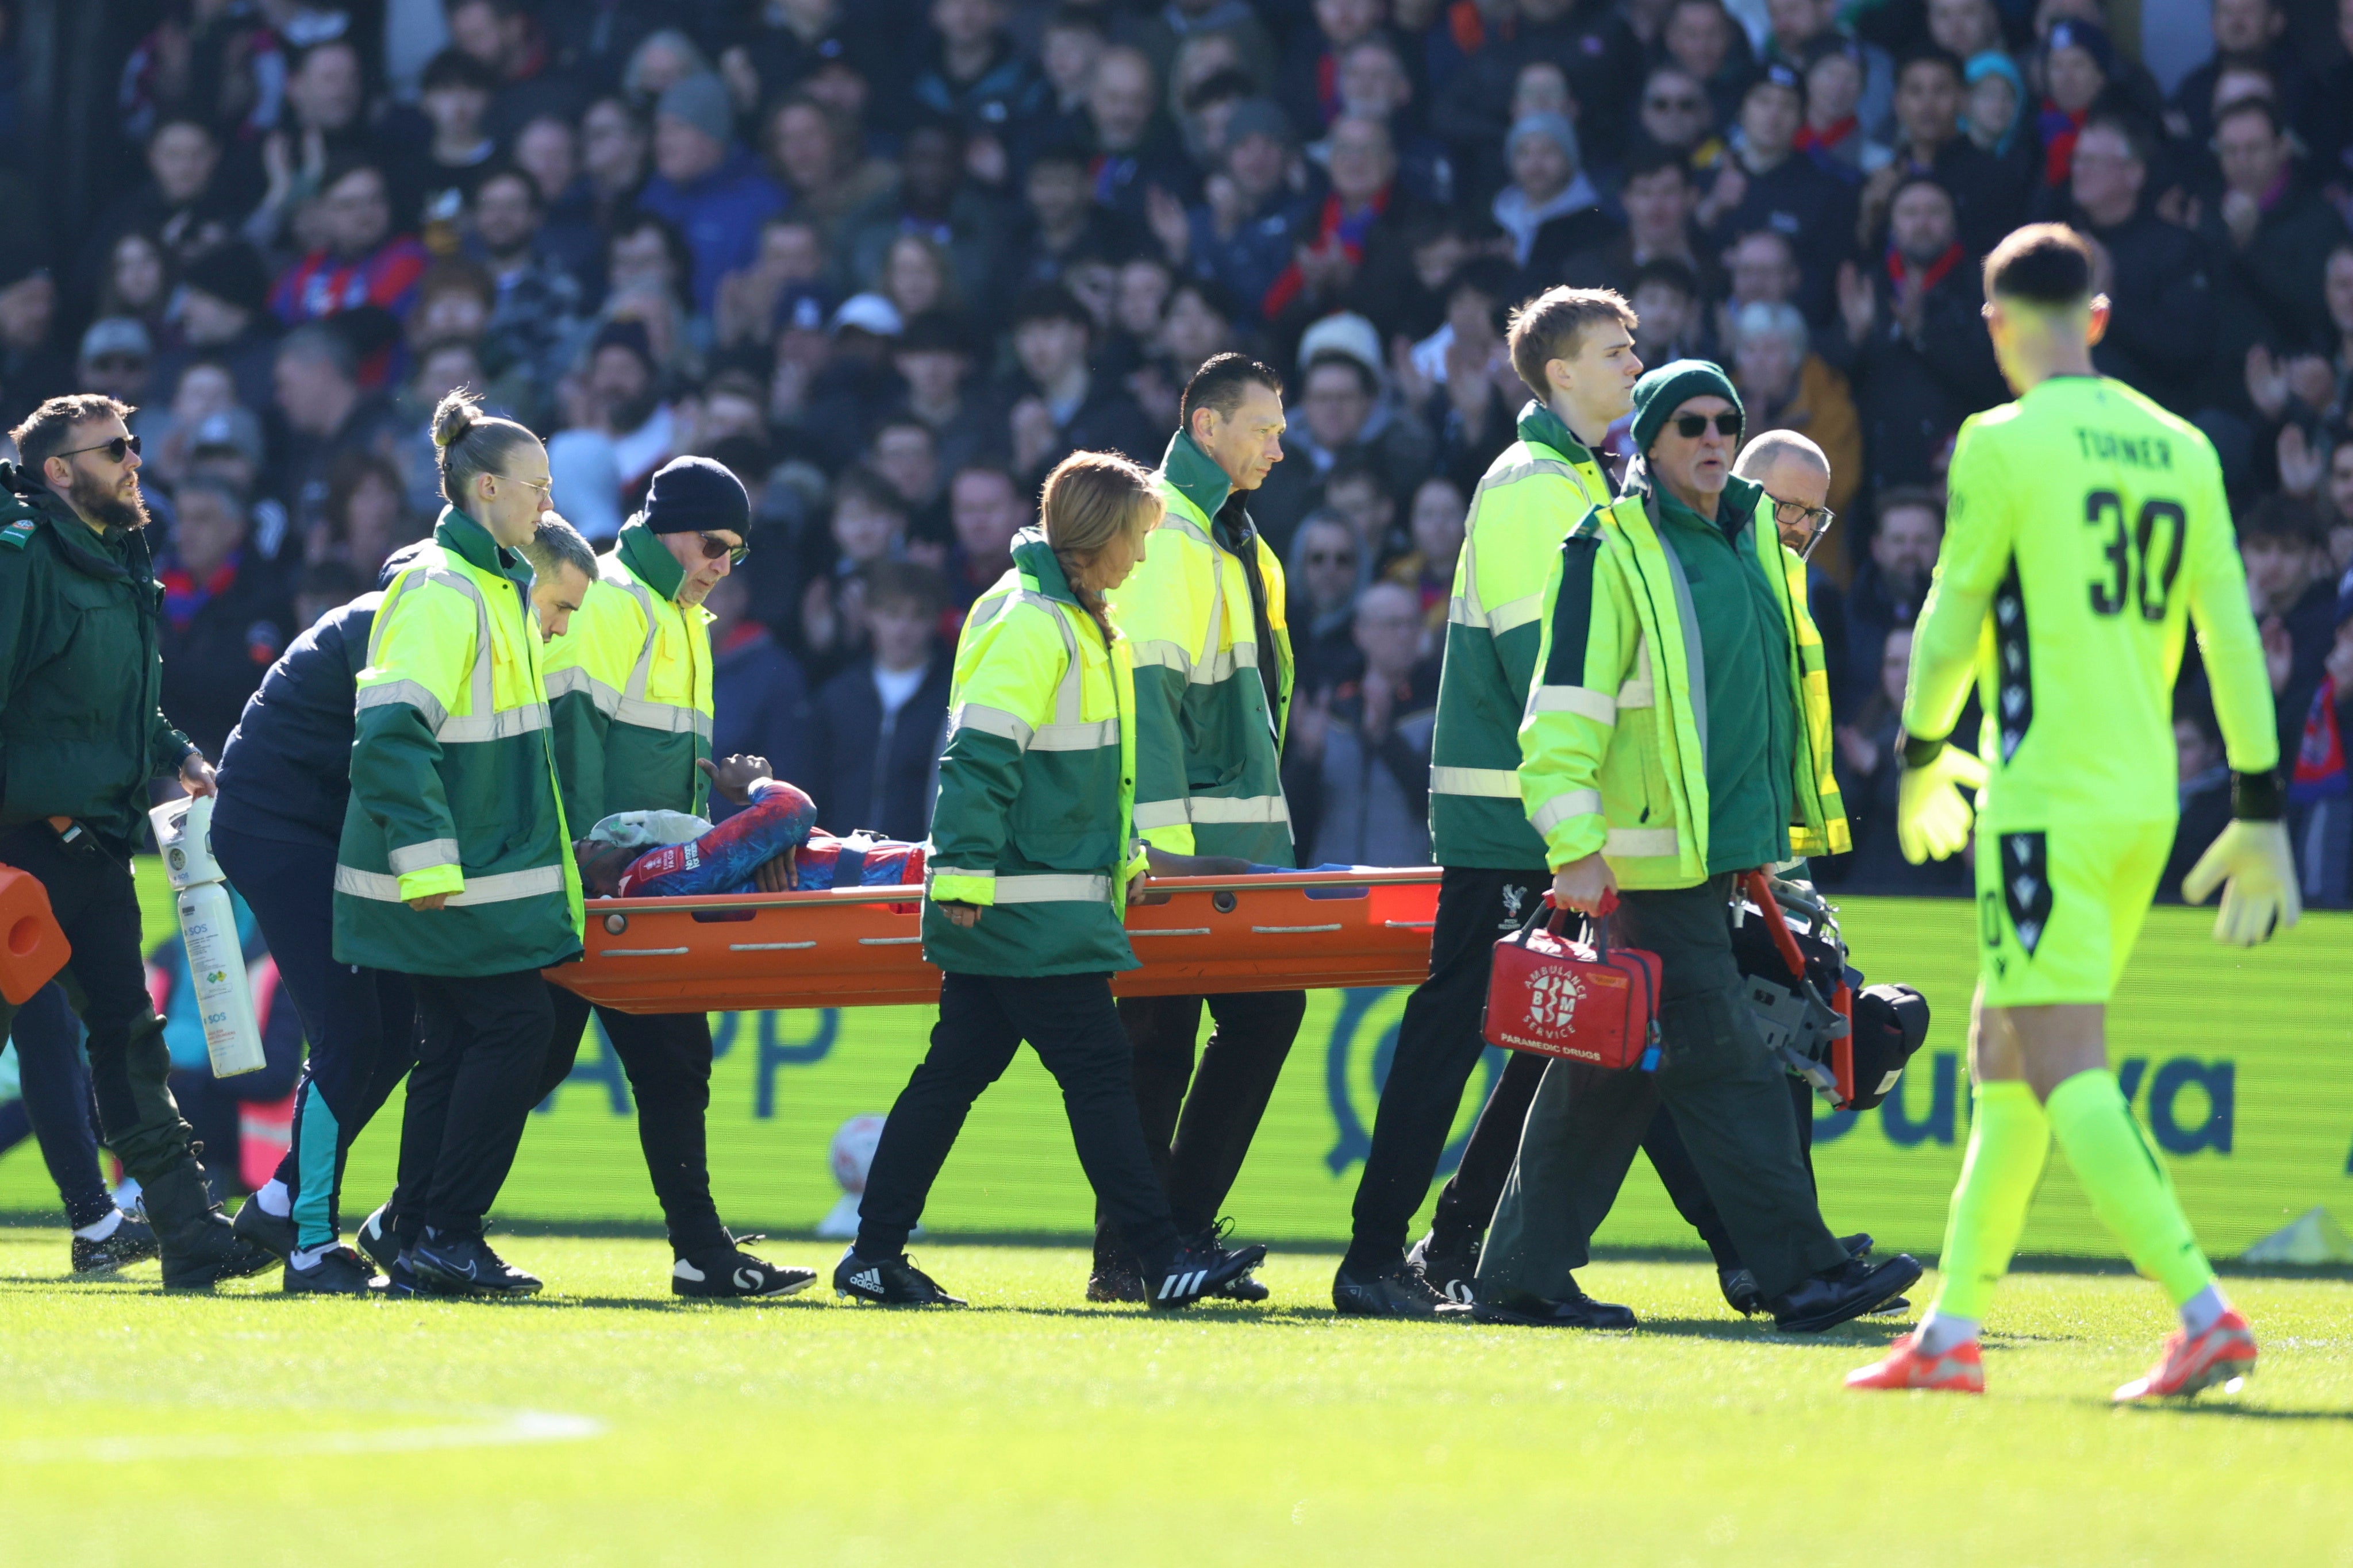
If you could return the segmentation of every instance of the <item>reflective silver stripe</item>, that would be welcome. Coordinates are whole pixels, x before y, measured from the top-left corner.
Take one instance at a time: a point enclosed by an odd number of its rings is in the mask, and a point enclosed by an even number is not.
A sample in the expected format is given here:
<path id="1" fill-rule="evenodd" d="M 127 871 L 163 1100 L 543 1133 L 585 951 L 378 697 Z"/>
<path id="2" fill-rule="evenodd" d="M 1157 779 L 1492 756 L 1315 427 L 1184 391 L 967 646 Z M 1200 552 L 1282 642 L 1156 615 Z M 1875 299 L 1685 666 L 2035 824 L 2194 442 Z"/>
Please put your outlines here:
<path id="1" fill-rule="evenodd" d="M 442 865 L 457 866 L 460 860 L 459 846 L 453 838 L 441 838 L 415 845 L 391 849 L 388 855 L 388 863 L 396 876 Z"/>
<path id="2" fill-rule="evenodd" d="M 997 905 L 1062 901 L 1109 902 L 1112 883 L 1108 877 L 1074 874 L 1039 874 L 1035 875 L 1008 875 L 998 879 L 995 892 Z"/>
<path id="3" fill-rule="evenodd" d="M 958 730 L 968 728 L 1011 742 L 1018 748 L 1026 750 L 1030 743 L 1034 730 L 1029 723 L 1009 711 L 982 704 L 966 703 L 958 707 L 951 716 L 949 729 L 951 738 Z"/>
<path id="4" fill-rule="evenodd" d="M 989 594 L 976 603 L 967 617 L 966 626 L 976 629 L 986 625 L 1007 607 L 1013 596 L 1010 593 L 997 593 L 993 589 Z M 1006 577 L 1017 578 L 1017 569 L 1008 569 Z M 999 578 L 1000 584 L 1005 582 L 1006 578 Z"/>
<path id="5" fill-rule="evenodd" d="M 1651 661 L 1649 637 L 1644 636 L 1638 638 L 1635 669 L 1620 688 L 1616 702 L 1620 709 L 1648 708 L 1655 705 L 1655 693 Z"/>
<path id="6" fill-rule="evenodd" d="M 1671 828 L 1613 828 L 1609 830 L 1604 847 L 1605 855 L 1621 858 L 1662 858 L 1679 855 L 1679 837 L 1675 829 Z"/>
<path id="7" fill-rule="evenodd" d="M 1132 816 L 1134 826 L 1139 830 L 1185 826 L 1189 820 L 1186 801 L 1181 800 L 1137 802 L 1133 808 Z"/>
<path id="8" fill-rule="evenodd" d="M 1493 624 L 1479 595 L 1476 561 L 1481 502 L 1489 489 L 1507 486 L 1538 474 L 1549 474 L 1567 479 L 1577 488 L 1580 499 L 1592 505 L 1592 498 L 1573 466 L 1559 458 L 1531 458 L 1525 462 L 1482 477 L 1471 499 L 1466 516 L 1465 539 L 1457 574 L 1466 589 L 1450 606 L 1450 619 L 1460 619 L 1464 624 L 1484 624 L 1495 636 L 1511 627 Z M 1533 621 L 1540 613 L 1540 608 L 1532 608 L 1526 618 Z M 1462 607 L 1460 617 L 1454 612 L 1454 605 Z M 1580 519 L 1571 518 L 1571 527 Z"/>
<path id="9" fill-rule="evenodd" d="M 477 640 L 470 674 L 470 707 L 474 715 L 490 714 L 495 710 L 491 629 L 487 602 L 479 585 L 462 572 L 427 563 L 402 574 L 380 606 L 371 630 L 369 661 L 372 666 L 378 661 L 382 638 L 390 621 L 390 611 L 398 595 L 421 580 L 451 590 L 471 601 L 477 616 Z M 445 742 L 495 738 L 495 729 L 482 734 L 449 733 L 451 722 L 446 715 L 436 726 L 436 739 Z M 516 733 L 542 727 L 545 721 L 543 710 L 538 721 L 512 731 Z M 359 706 L 368 705 L 364 692 Z M 386 689 L 373 686 L 367 690 Z"/>
<path id="10" fill-rule="evenodd" d="M 673 734 L 693 734 L 707 738 L 711 731 L 711 719 L 695 708 L 658 702 L 644 699 L 623 696 L 613 716 L 616 722 Z"/>
<path id="11" fill-rule="evenodd" d="M 1542 612 L 1542 591 L 1506 603 L 1487 614 L 1485 623 L 1492 633 L 1500 636 L 1521 626 L 1532 623 L 1538 619 Z"/>
<path id="12" fill-rule="evenodd" d="M 1531 824 L 1539 835 L 1548 835 L 1553 828 L 1570 818 L 1600 814 L 1603 808 L 1600 794 L 1595 789 L 1578 789 L 1567 792 L 1544 803 L 1528 815 Z"/>
<path id="13" fill-rule="evenodd" d="M 1430 789 L 1433 794 L 1515 800 L 1520 799 L 1516 771 L 1510 769 L 1482 768 L 1434 765 L 1430 768 Z"/>
<path id="14" fill-rule="evenodd" d="M 1701 750 L 1701 767 L 1704 774 L 1709 743 L 1708 699 L 1700 631 L 1687 577 L 1676 553 L 1661 541 L 1674 595 L 1685 651 L 1687 688 Z M 1654 531 L 1664 531 L 1657 515 L 1655 496 L 1646 501 Z"/>
<path id="15" fill-rule="evenodd" d="M 1029 749 L 1050 752 L 1076 752 L 1095 750 L 1118 745 L 1120 736 L 1119 720 L 1113 718 L 1097 721 L 1045 725 L 1036 731 Z"/>
<path id="16" fill-rule="evenodd" d="M 1156 666 L 1189 675 L 1192 664 L 1191 657 L 1181 646 L 1165 639 L 1153 639 L 1132 644 L 1132 658 L 1136 668 Z"/>
<path id="17" fill-rule="evenodd" d="M 1529 711 L 1533 713 L 1561 712 L 1576 714 L 1606 724 L 1615 724 L 1617 704 L 1611 697 L 1582 687 L 1544 685 L 1536 688 L 1531 696 Z"/>
<path id="18" fill-rule="evenodd" d="M 501 902 L 565 891 L 564 873 L 560 867 L 548 867 L 468 879 L 463 890 L 448 897 L 448 905 L 454 908 Z M 337 865 L 334 882 L 336 891 L 378 901 L 404 903 L 397 877 Z"/>
<path id="19" fill-rule="evenodd" d="M 440 700 L 420 682 L 404 679 L 381 683 L 359 689 L 354 708 L 361 711 L 375 706 L 407 705 L 417 710 L 430 728 L 438 730 L 447 721 L 448 714 Z"/>
<path id="20" fill-rule="evenodd" d="M 1208 547 L 1212 542 L 1207 531 L 1174 507 L 1168 507 L 1166 511 L 1161 527 L 1165 529 L 1171 529 L 1187 535 L 1198 543 Z"/>
<path id="21" fill-rule="evenodd" d="M 1450 597 L 1447 618 L 1450 623 L 1469 626 L 1484 626 L 1484 619 L 1474 608 L 1475 594 L 1456 594 Z"/>
<path id="22" fill-rule="evenodd" d="M 545 704 L 534 703 L 523 707 L 493 712 L 486 717 L 457 716 L 447 720 L 437 731 L 436 739 L 444 744 L 485 742 L 516 737 L 545 729 L 550 721 L 549 710 Z"/>
<path id="23" fill-rule="evenodd" d="M 1191 796 L 1187 803 L 1187 815 L 1193 823 L 1220 824 L 1290 822 L 1284 796 L 1278 795 L 1248 797 Z"/>
<path id="24" fill-rule="evenodd" d="M 617 711 L 623 700 L 619 690 L 598 680 L 583 667 L 573 665 L 548 673 L 545 678 L 545 686 L 551 702 L 564 696 L 578 694 L 587 696 L 594 705 L 609 719 Z"/>

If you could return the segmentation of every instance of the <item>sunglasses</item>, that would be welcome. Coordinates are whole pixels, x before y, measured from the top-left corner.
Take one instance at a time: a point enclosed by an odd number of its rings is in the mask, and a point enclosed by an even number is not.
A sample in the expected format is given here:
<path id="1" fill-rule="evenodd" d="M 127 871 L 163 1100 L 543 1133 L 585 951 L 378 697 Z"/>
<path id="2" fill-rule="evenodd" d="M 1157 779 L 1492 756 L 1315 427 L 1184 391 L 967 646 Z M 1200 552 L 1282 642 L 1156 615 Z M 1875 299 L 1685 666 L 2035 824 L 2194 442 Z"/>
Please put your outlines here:
<path id="1" fill-rule="evenodd" d="M 142 450 L 141 437 L 136 434 L 114 438 L 105 443 L 55 454 L 66 458 L 95 451 L 105 451 L 111 461 L 118 463 L 124 461 L 127 456 L 140 454 Z"/>
<path id="2" fill-rule="evenodd" d="M 732 565 L 740 565 L 747 558 L 749 552 L 748 544 L 730 544 L 707 533 L 699 533 L 698 539 L 704 560 L 716 560 L 723 555 L 729 558 Z"/>
<path id="3" fill-rule="evenodd" d="M 1681 112 L 1684 113 L 1698 112 L 1705 108 L 1704 100 L 1698 98 L 1669 98 L 1653 96 L 1645 100 L 1644 107 L 1653 112 L 1665 113 Z"/>
<path id="4" fill-rule="evenodd" d="M 1736 412 L 1725 412 L 1711 417 L 1700 415 L 1685 415 L 1677 416 L 1673 422 L 1677 433 L 1686 439 L 1699 439 L 1704 436 L 1712 421 L 1717 434 L 1728 438 L 1737 438 L 1742 429 L 1742 416 Z"/>

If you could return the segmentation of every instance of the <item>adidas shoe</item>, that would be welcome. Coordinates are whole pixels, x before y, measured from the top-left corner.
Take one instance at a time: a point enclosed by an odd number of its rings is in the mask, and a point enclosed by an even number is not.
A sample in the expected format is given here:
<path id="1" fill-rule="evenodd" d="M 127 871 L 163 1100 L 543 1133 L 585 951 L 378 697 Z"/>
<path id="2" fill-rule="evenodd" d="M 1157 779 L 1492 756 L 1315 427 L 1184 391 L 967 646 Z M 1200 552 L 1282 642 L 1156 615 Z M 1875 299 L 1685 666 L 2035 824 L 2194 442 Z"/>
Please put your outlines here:
<path id="1" fill-rule="evenodd" d="M 836 1296 L 864 1303 L 887 1307 L 966 1306 L 965 1300 L 949 1295 L 917 1268 L 904 1253 L 885 1259 L 867 1259 L 857 1255 L 853 1247 L 846 1250 L 832 1274 Z"/>
<path id="2" fill-rule="evenodd" d="M 1189 1305 L 1205 1296 L 1221 1293 L 1227 1286 L 1248 1276 L 1265 1258 L 1267 1247 L 1255 1244 L 1230 1250 L 1222 1245 L 1223 1226 L 1205 1231 L 1179 1247 L 1162 1268 L 1145 1276 L 1145 1283 L 1151 1293 L 1148 1305 L 1155 1310 L 1176 1310 Z"/>
<path id="3" fill-rule="evenodd" d="M 674 1296 L 709 1300 L 744 1300 L 772 1299 L 793 1295 L 812 1286 L 818 1277 L 814 1269 L 771 1264 L 743 1250 L 743 1245 L 765 1239 L 758 1235 L 730 1238 L 730 1245 L 681 1258 L 674 1263 L 670 1285 Z"/>
<path id="4" fill-rule="evenodd" d="M 423 1289 L 438 1294 L 523 1297 L 537 1295 L 543 1289 L 542 1280 L 503 1261 L 480 1235 L 438 1231 L 429 1227 L 406 1255 L 406 1261 Z"/>
<path id="5" fill-rule="evenodd" d="M 263 1209 L 257 1198 L 248 1197 L 234 1217 L 231 1228 L 236 1237 L 266 1249 L 283 1263 L 296 1247 L 297 1240 L 295 1226 L 290 1215 L 272 1215 Z"/>
<path id="6" fill-rule="evenodd" d="M 1409 1253 L 1406 1260 L 1420 1273 L 1431 1289 L 1445 1300 L 1467 1306 L 1474 1301 L 1474 1283 L 1482 1244 L 1474 1238 L 1461 1253 L 1442 1252 L 1437 1247 L 1434 1230 L 1417 1242 Z"/>
<path id="7" fill-rule="evenodd" d="M 1897 1337 L 1882 1361 L 1847 1373 L 1844 1386 L 1855 1390 L 1928 1390 L 1982 1394 L 1986 1389 L 1980 1347 L 1974 1338 L 1958 1342 L 1939 1355 L 1930 1355 L 1920 1349 L 1916 1332 Z"/>
<path id="8" fill-rule="evenodd" d="M 121 1213 L 114 1229 L 100 1240 L 74 1236 L 70 1240 L 71 1270 L 77 1276 L 110 1273 L 159 1255 L 161 1244 L 147 1222 L 128 1213 Z"/>
<path id="9" fill-rule="evenodd" d="M 401 1250 L 398 1241 L 385 1222 L 388 1201 L 373 1211 L 358 1228 L 354 1237 L 354 1247 L 376 1266 L 377 1269 L 389 1276 Z"/>
<path id="10" fill-rule="evenodd" d="M 2258 1350 L 2246 1319 L 2234 1309 L 2230 1309 L 2201 1334 L 2191 1336 L 2178 1329 L 2165 1340 L 2158 1361 L 2148 1373 L 2117 1387 L 2111 1398 L 2120 1404 L 2170 1398 L 2188 1398 L 2217 1384 L 2232 1393 L 2254 1368 Z"/>

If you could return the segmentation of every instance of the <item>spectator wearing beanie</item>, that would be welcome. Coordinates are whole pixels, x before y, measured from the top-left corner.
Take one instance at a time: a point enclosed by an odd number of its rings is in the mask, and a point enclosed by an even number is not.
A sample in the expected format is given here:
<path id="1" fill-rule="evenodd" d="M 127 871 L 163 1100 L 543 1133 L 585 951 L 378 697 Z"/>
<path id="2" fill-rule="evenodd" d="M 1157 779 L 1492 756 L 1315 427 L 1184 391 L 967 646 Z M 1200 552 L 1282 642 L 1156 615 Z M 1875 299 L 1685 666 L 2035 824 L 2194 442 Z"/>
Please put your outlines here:
<path id="1" fill-rule="evenodd" d="M 697 313 L 709 315 L 723 276 L 749 266 L 756 257 L 762 223 L 786 207 L 786 195 L 764 171 L 756 158 L 733 139 L 733 107 L 725 84 L 716 75 L 703 74 L 686 78 L 665 89 L 658 100 L 653 140 L 654 176 L 638 197 L 638 205 L 671 222 L 683 237 L 693 258 L 691 289 Z"/>
<path id="2" fill-rule="evenodd" d="M 238 404 L 256 411 L 269 409 L 274 400 L 273 369 L 279 324 L 268 309 L 269 278 L 261 258 L 243 241 L 229 241 L 202 253 L 187 261 L 181 273 L 180 323 L 185 347 L 166 353 L 157 363 L 157 385 L 174 387 L 189 360 L 200 357 L 223 361 L 234 378 Z"/>

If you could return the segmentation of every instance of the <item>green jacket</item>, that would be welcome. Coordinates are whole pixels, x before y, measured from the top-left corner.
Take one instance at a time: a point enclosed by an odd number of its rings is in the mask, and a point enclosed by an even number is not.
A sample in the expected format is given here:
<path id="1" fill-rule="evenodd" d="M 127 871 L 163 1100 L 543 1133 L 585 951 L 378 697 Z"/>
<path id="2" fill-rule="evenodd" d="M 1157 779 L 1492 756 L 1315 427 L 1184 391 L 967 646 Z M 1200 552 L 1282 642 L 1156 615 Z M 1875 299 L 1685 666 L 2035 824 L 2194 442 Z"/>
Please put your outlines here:
<path id="1" fill-rule="evenodd" d="M 371 632 L 368 664 L 358 678 L 351 784 L 335 877 L 333 952 L 338 962 L 416 974 L 471 977 L 539 968 L 577 956 L 582 950 L 582 896 L 556 779 L 538 630 L 526 596 L 527 569 L 469 516 L 445 507 L 431 542 L 386 589 Z M 441 910 L 413 911 L 404 900 L 442 893 L 452 895 Z"/>
<path id="2" fill-rule="evenodd" d="M 144 833 L 149 781 L 174 773 L 195 747 L 165 720 L 159 708 L 162 668 L 158 632 L 162 590 L 154 579 L 143 530 L 95 532 L 47 488 L 18 491 L 27 476 L 0 463 L 0 829 L 58 816 L 76 818 L 117 854 L 126 855 Z"/>
<path id="3" fill-rule="evenodd" d="M 1561 540 L 1590 511 L 1611 498 L 1607 479 L 1597 462 L 1546 405 L 1531 400 L 1518 417 L 1518 438 L 1493 462 L 1472 495 L 1449 608 L 1430 768 L 1430 820 L 1433 858 L 1440 866 L 1512 870 L 1542 865 L 1546 847 L 1522 809 L 1517 774 L 1520 754 L 1518 731 L 1541 643 L 1542 584 L 1556 564 Z"/>
<path id="4" fill-rule="evenodd" d="M 565 632 L 547 644 L 544 663 L 558 771 L 567 825 L 582 836 L 614 812 L 659 809 L 704 816 L 708 784 L 696 761 L 710 757 L 712 714 L 712 660 L 706 610 L 673 601 L 685 572 L 657 536 L 635 520 L 623 528 L 614 551 L 599 558 L 599 574 Z"/>
<path id="5" fill-rule="evenodd" d="M 1598 851 L 1604 854 L 1622 888 L 1669 889 L 1696 885 L 1708 875 L 1710 805 L 1707 781 L 1708 686 L 1699 629 L 1683 566 L 1659 537 L 1655 499 L 1631 476 L 1627 494 L 1588 515 L 1562 543 L 1544 591 L 1539 671 L 1520 730 L 1522 800 L 1554 870 Z M 1821 645 L 1803 599 L 1800 563 L 1779 544 L 1767 501 L 1757 486 L 1730 479 L 1721 505 L 1746 510 L 1755 521 L 1743 536 L 1767 570 L 1788 632 L 1786 674 L 1801 719 L 1791 766 L 1790 851 L 1799 857 L 1845 851 L 1851 842 L 1831 767 L 1831 714 Z"/>
<path id="6" fill-rule="evenodd" d="M 1129 643 L 1114 630 L 1110 639 L 1077 601 L 1042 533 L 1027 530 L 1016 539 L 1013 568 L 975 603 L 960 636 L 952 679 L 949 725 L 930 835 L 922 928 L 925 957 L 944 971 L 1012 977 L 1112 972 L 1137 966 L 1122 924 L 1127 883 L 1144 869 L 1144 850 L 1134 828 L 1136 769 L 1135 688 Z M 971 929 L 957 928 L 938 908 L 939 900 L 980 905 L 985 912 Z"/>
<path id="7" fill-rule="evenodd" d="M 1138 714 L 1136 825 L 1149 841 L 1176 854 L 1229 855 L 1285 868 L 1295 863 L 1289 814 L 1281 782 L 1280 753 L 1295 672 L 1285 623 L 1285 583 L 1280 562 L 1237 506 L 1238 518 L 1219 518 L 1231 493 L 1229 479 L 1187 435 L 1173 437 L 1157 479 L 1166 510 L 1144 562 L 1109 598 L 1134 648 Z M 1273 648 L 1261 648 L 1249 578 L 1240 550 L 1248 551 L 1261 580 Z M 1277 662 L 1276 700 L 1271 708 L 1260 665 L 1270 656 Z"/>

